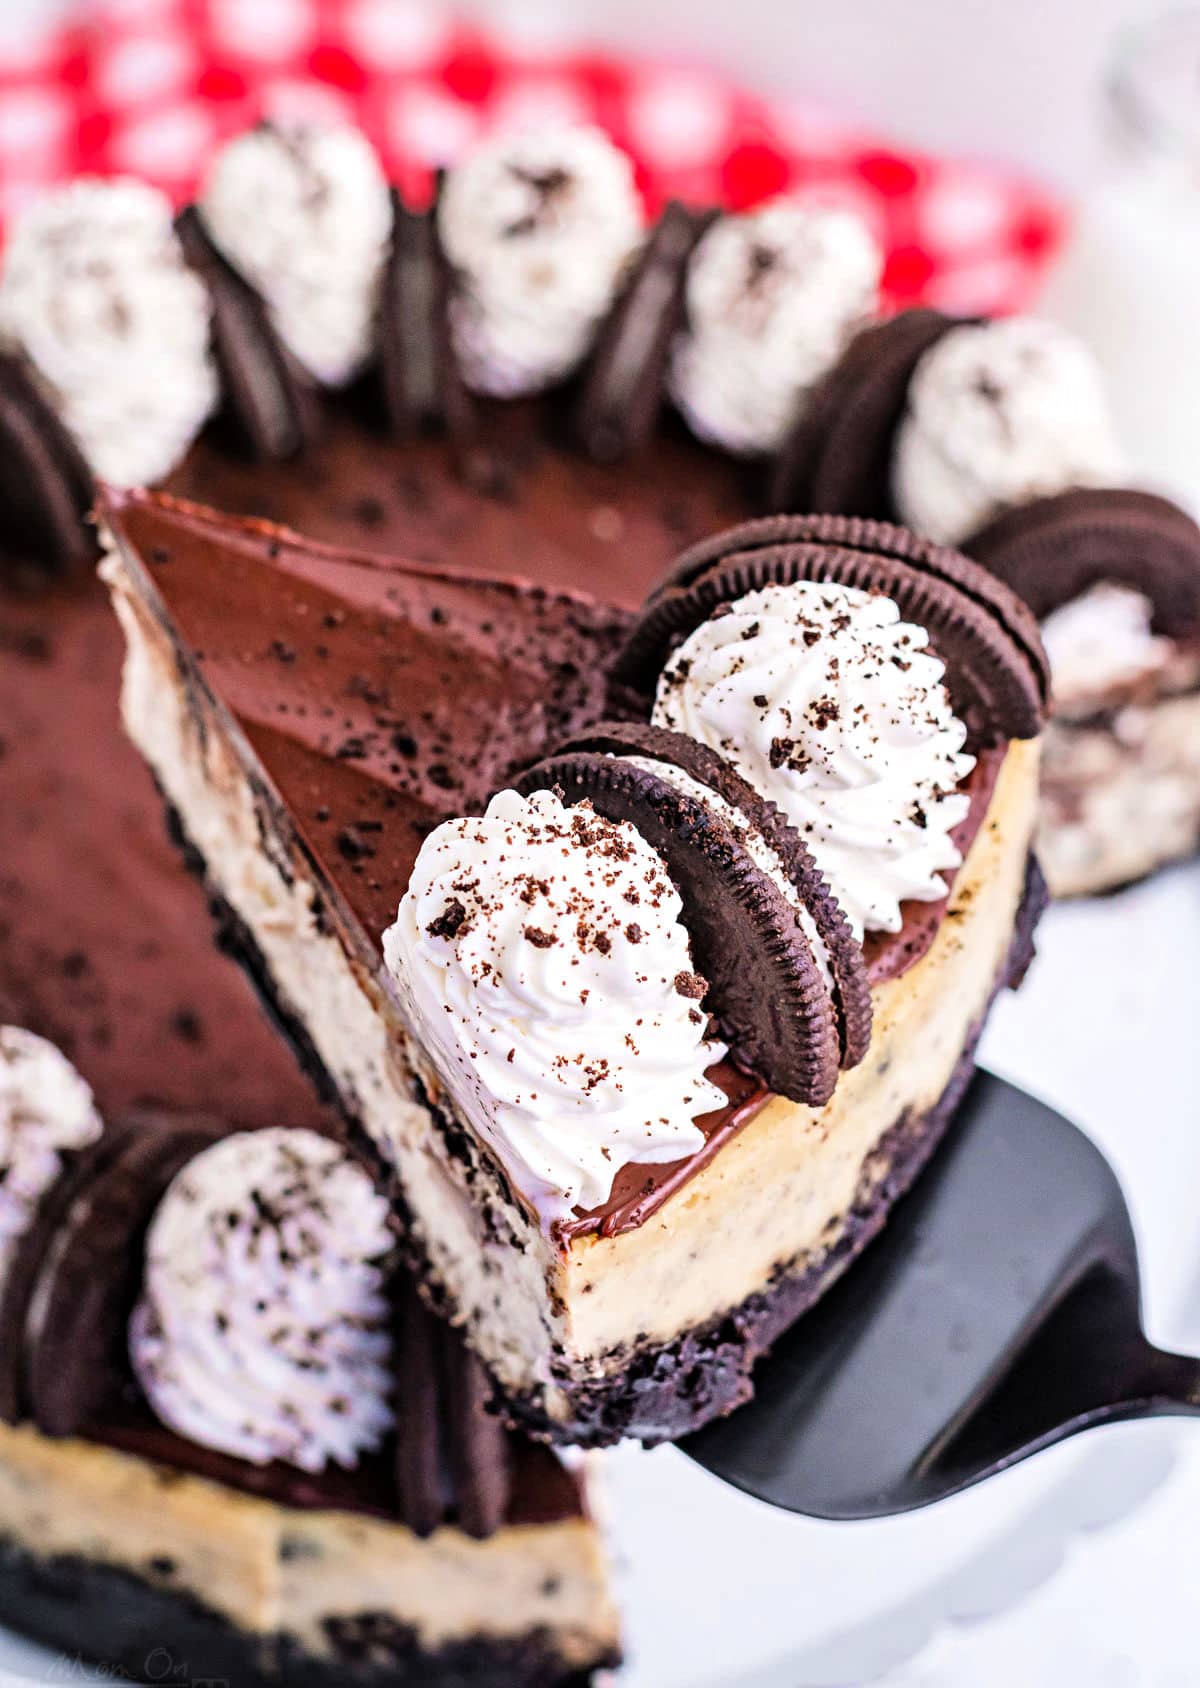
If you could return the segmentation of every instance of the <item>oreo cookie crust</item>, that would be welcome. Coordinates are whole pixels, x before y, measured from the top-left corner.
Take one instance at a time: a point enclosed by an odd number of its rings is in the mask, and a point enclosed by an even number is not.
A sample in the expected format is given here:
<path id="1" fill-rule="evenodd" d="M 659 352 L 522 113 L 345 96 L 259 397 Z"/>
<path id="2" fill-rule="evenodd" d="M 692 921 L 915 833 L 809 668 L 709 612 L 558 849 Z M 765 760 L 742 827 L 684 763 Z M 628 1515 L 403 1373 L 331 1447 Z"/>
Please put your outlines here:
<path id="1" fill-rule="evenodd" d="M 862 950 L 802 837 L 772 802 L 760 796 L 721 754 L 687 736 L 647 724 L 612 721 L 580 732 L 558 746 L 557 754 L 576 751 L 650 758 L 676 767 L 711 790 L 738 813 L 765 842 L 804 903 L 825 950 L 831 972 L 842 1068 L 851 1067 L 863 1058 L 870 1039 L 871 999 Z"/>
<path id="2" fill-rule="evenodd" d="M 819 1107 L 833 1094 L 842 1054 L 833 1002 L 812 949 L 782 891 L 754 862 L 744 844 L 714 813 L 677 789 L 666 776 L 598 751 L 558 752 L 528 770 L 515 783 L 519 792 L 558 789 L 569 806 L 586 800 L 608 820 L 630 823 L 661 856 L 683 902 L 683 921 L 691 939 L 693 962 L 703 975 L 696 988 L 739 1064 L 758 1075 L 773 1092 Z"/>
<path id="3" fill-rule="evenodd" d="M 771 509 L 850 514 L 891 521 L 895 514 L 891 489 L 893 440 L 907 405 L 908 387 L 921 359 L 947 332 L 965 322 L 928 308 L 915 308 L 861 330 L 816 387 L 772 469 L 768 498 Z"/>
<path id="4" fill-rule="evenodd" d="M 1021 600 L 971 559 L 892 525 L 853 517 L 821 515 L 769 517 L 737 526 L 684 552 L 651 594 L 612 670 L 615 686 L 651 698 L 671 650 L 718 608 L 764 586 L 823 580 L 887 595 L 897 603 L 903 617 L 928 630 L 931 646 L 946 665 L 946 682 L 953 704 L 978 744 L 1038 736 L 1049 694 L 1049 675 L 1036 620 Z"/>
<path id="5" fill-rule="evenodd" d="M 1152 605 L 1152 630 L 1178 640 L 1200 639 L 1200 527 L 1177 505 L 1156 495 L 1132 489 L 1075 489 L 1003 512 L 965 543 L 967 553 L 1011 588 L 1041 620 L 1095 586 L 1110 582 L 1142 592 Z"/>

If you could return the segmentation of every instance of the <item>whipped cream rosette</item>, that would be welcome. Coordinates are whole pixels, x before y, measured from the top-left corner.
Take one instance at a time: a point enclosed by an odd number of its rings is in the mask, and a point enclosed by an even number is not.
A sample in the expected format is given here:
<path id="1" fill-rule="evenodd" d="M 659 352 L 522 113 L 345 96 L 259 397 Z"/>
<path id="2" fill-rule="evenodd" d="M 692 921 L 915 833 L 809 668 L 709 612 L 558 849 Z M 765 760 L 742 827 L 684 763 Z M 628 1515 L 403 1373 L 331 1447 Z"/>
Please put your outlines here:
<path id="1" fill-rule="evenodd" d="M 1117 485 L 1124 468 L 1098 365 L 1089 350 L 1065 330 L 1031 317 L 950 326 L 921 358 L 908 385 L 907 410 L 895 437 L 892 477 L 896 512 L 903 522 L 943 544 L 960 544 L 1000 511 L 1074 487 Z"/>
<path id="2" fill-rule="evenodd" d="M 447 174 L 438 208 L 439 237 L 457 281 L 451 308 L 455 349 L 468 384 L 481 392 L 510 397 L 541 390 L 569 374 L 584 358 L 642 240 L 642 215 L 630 159 L 596 127 L 577 126 L 504 134 L 489 139 Z"/>
<path id="3" fill-rule="evenodd" d="M 0 1294 L 8 1277 L 16 1249 L 37 1216 L 39 1205 L 61 1176 L 65 1157 L 97 1141 L 103 1128 L 90 1087 L 56 1046 L 21 1027 L 0 1026 Z"/>
<path id="4" fill-rule="evenodd" d="M 391 194 L 380 162 L 366 137 L 353 126 L 267 123 L 234 138 L 213 159 L 198 201 L 199 213 L 214 244 L 262 297 L 279 338 L 314 379 L 331 388 L 347 384 L 373 355 L 379 293 L 393 225 Z"/>
<path id="5" fill-rule="evenodd" d="M 350 1467 L 381 1442 L 392 1425 L 392 1346 L 385 1271 L 395 1243 L 386 1205 L 363 1167 L 332 1141 L 306 1129 L 277 1128 L 227 1136 L 188 1161 L 163 1194 L 147 1233 L 144 1289 L 130 1321 L 129 1342 L 133 1367 L 157 1416 L 179 1435 L 259 1465 L 276 1459 L 314 1473 L 332 1464 Z"/>
<path id="6" fill-rule="evenodd" d="M 670 393 L 695 434 L 737 455 L 761 455 L 778 448 L 801 408 L 806 392 L 839 356 L 848 338 L 876 309 L 883 257 L 865 225 L 850 212 L 780 198 L 745 215 L 721 217 L 708 229 L 690 257 L 686 287 L 686 327 L 676 341 L 670 372 Z"/>
<path id="7" fill-rule="evenodd" d="M 160 191 L 132 179 L 101 180 L 83 177 L 37 201 L 12 222 L 0 275 L 0 345 L 22 355 L 43 395 L 76 442 L 96 475 L 118 486 L 146 485 L 164 477 L 181 459 L 215 407 L 219 390 L 209 348 L 210 310 L 206 288 L 187 266 L 174 230 L 170 202 Z"/>

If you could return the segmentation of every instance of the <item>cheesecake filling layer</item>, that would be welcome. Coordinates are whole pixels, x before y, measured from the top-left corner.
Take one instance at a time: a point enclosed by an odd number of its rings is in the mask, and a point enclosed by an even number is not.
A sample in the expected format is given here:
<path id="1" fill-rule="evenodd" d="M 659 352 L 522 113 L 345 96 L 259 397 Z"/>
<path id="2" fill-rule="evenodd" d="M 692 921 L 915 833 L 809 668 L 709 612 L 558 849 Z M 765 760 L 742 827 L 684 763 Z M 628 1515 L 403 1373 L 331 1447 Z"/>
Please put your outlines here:
<path id="1" fill-rule="evenodd" d="M 429 1061 L 409 1037 L 373 946 L 356 922 L 343 922 L 332 889 L 247 770 L 253 761 L 236 728 L 208 696 L 162 621 L 115 560 L 106 566 L 129 642 L 123 706 L 127 728 L 151 763 L 219 890 L 249 932 L 279 1002 L 302 1024 L 352 1115 L 393 1167 L 434 1279 L 506 1393 L 536 1397 L 548 1423 L 568 1424 L 575 1383 L 621 1370 L 639 1349 L 711 1320 L 827 1245 L 853 1202 L 864 1164 L 891 1127 L 937 1102 L 955 1069 L 970 1027 L 982 1017 L 1003 968 L 1022 892 L 1035 801 L 1037 746 L 1010 745 L 936 934 L 922 961 L 876 989 L 876 1035 L 867 1060 L 820 1113 L 773 1098 L 646 1222 L 616 1236 L 552 1239 L 514 1195 L 473 1134 L 462 1129 Z M 791 1187 L 791 1203 L 777 1200 L 779 1187 Z"/>
<path id="2" fill-rule="evenodd" d="M 581 1515 L 550 1523 L 512 1524 L 481 1542 L 448 1525 L 424 1540 L 400 1525 L 338 1510 L 300 1512 L 90 1441 L 48 1439 L 31 1427 L 0 1426 L 0 1539 L 50 1567 L 64 1557 L 119 1568 L 182 1599 L 190 1598 L 251 1636 L 288 1641 L 320 1659 L 336 1654 L 339 1629 L 372 1612 L 408 1629 L 431 1653 L 469 1637 L 500 1641 L 543 1630 L 566 1663 L 583 1669 L 616 1651 L 616 1620 L 606 1589 L 603 1559 L 594 1527 Z"/>

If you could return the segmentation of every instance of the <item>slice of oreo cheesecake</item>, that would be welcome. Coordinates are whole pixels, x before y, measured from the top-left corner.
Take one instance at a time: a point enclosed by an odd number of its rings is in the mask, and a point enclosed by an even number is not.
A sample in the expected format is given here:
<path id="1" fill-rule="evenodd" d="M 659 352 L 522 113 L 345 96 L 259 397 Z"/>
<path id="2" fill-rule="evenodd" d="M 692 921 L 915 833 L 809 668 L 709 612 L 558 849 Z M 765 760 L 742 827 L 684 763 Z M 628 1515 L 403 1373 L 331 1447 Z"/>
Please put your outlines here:
<path id="1" fill-rule="evenodd" d="M 149 761 L 256 976 L 393 1190 L 430 1294 L 484 1361 L 510 1413 L 553 1438 L 591 1442 L 676 1436 L 744 1399 L 753 1360 L 873 1236 L 948 1124 L 993 994 L 1022 973 L 1040 897 L 1029 856 L 1045 673 L 1035 622 L 1005 588 L 965 558 L 880 525 L 770 522 L 735 530 L 689 552 L 637 616 L 542 587 L 335 552 L 263 523 L 239 523 L 159 494 L 105 496 L 106 575 L 128 642 L 123 705 L 126 727 Z M 737 680 L 727 711 L 719 678 L 724 666 Z"/>
<path id="2" fill-rule="evenodd" d="M 616 1628 L 600 1546 L 584 1507 L 582 1474 L 569 1474 L 548 1450 L 516 1438 L 484 1410 L 484 1374 L 455 1335 L 425 1310 L 397 1260 L 395 1223 L 367 1168 L 329 1137 L 302 1126 L 236 1132 L 222 1122 L 143 1113 L 102 1128 L 85 1084 L 52 1045 L 12 1028 L 0 1029 L 0 1124 L 5 1155 L 0 1276 L 0 1621 L 134 1680 L 154 1679 L 157 1659 L 186 1658 L 193 1676 L 247 1684 L 583 1684 L 616 1656 Z"/>

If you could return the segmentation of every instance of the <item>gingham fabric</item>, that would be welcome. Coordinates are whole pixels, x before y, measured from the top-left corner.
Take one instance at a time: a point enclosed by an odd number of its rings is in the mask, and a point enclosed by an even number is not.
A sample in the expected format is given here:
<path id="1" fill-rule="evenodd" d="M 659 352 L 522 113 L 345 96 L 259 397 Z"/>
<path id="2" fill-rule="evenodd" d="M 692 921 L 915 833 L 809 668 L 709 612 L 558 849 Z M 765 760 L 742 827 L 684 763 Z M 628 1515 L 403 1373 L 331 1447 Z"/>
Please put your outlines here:
<path id="1" fill-rule="evenodd" d="M 191 193 L 215 144 L 262 115 L 294 113 L 351 117 L 367 131 L 396 181 L 413 197 L 426 192 L 432 170 L 453 161 L 485 129 L 568 119 L 599 121 L 632 155 L 651 212 L 669 196 L 741 209 L 784 189 L 855 208 L 867 218 L 887 250 L 886 293 L 893 307 L 924 301 L 955 311 L 1006 312 L 1029 304 L 1060 234 L 1061 210 L 1047 193 L 1000 170 L 896 150 L 815 105 L 767 102 L 706 69 L 555 48 L 543 40 L 483 34 L 423 0 L 97 0 L 79 13 L 80 22 L 0 56 L 0 223 L 49 184 L 77 172 L 138 173 L 182 200 Z"/>

